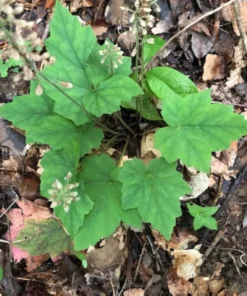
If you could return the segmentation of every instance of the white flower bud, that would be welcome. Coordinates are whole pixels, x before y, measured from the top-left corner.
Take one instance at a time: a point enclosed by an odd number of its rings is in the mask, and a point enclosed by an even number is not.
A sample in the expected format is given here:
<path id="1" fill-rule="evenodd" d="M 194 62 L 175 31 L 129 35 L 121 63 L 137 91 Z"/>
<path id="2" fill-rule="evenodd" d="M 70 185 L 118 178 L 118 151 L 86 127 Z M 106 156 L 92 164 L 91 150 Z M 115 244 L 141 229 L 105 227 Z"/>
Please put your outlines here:
<path id="1" fill-rule="evenodd" d="M 54 208 L 58 206 L 58 202 L 57 201 L 53 201 L 50 206 L 52 208 Z"/>
<path id="2" fill-rule="evenodd" d="M 62 185 L 60 181 L 59 180 L 55 180 L 55 181 L 52 185 L 53 187 L 58 189 L 61 190 L 62 189 Z"/>
<path id="3" fill-rule="evenodd" d="M 143 11 L 148 13 L 152 11 L 151 8 L 146 7 L 142 9 L 144 10 Z"/>
<path id="4" fill-rule="evenodd" d="M 133 23 L 134 21 L 136 16 L 135 13 L 133 13 L 129 20 L 130 23 Z"/>
<path id="5" fill-rule="evenodd" d="M 139 8 L 140 4 L 141 3 L 137 0 L 136 0 L 134 4 L 135 8 Z"/>
<path id="6" fill-rule="evenodd" d="M 17 5 L 14 9 L 13 13 L 16 15 L 17 15 L 23 12 L 23 5 Z"/>
<path id="7" fill-rule="evenodd" d="M 140 24 L 142 27 L 146 27 L 147 24 L 146 21 L 142 20 L 144 19 L 139 19 Z"/>

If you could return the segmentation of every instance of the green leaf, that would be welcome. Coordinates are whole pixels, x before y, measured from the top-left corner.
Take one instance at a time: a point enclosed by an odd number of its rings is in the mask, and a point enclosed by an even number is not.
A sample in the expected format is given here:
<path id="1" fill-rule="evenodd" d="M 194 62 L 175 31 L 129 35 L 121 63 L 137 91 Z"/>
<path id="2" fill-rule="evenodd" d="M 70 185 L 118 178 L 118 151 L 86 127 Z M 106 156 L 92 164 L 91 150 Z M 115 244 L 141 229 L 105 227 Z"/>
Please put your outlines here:
<path id="1" fill-rule="evenodd" d="M 123 183 L 122 190 L 122 201 L 123 209 L 130 209 L 137 208 L 144 222 L 151 223 L 154 228 L 161 232 L 164 237 L 169 240 L 177 219 L 181 214 L 179 197 L 192 191 L 183 179 L 181 174 L 176 171 L 176 163 L 168 164 L 163 158 L 151 160 L 147 168 L 141 160 L 135 159 L 125 162 L 119 173 L 118 179 Z"/>
<path id="2" fill-rule="evenodd" d="M 174 95 L 164 102 L 162 108 L 162 115 L 169 127 L 165 127 L 158 130 L 155 135 L 155 147 L 159 149 L 168 162 L 171 163 L 179 159 L 183 161 L 187 166 L 196 168 L 207 173 L 210 171 L 211 152 L 221 150 L 229 147 L 231 141 L 236 140 L 247 133 L 247 122 L 242 115 L 233 113 L 233 107 L 220 104 L 211 104 L 210 91 L 204 91 L 199 93 L 189 95 L 183 98 L 177 95 Z"/>
<path id="3" fill-rule="evenodd" d="M 13 245 L 21 249 L 25 250 L 29 252 L 31 256 L 36 256 L 41 255 L 48 254 L 52 257 L 55 257 L 63 252 L 73 250 L 72 242 L 69 236 L 63 229 L 59 222 L 56 220 L 51 218 L 49 219 L 42 220 L 26 219 L 25 222 L 24 227 L 16 238 L 16 240 Z"/>
<path id="4" fill-rule="evenodd" d="M 84 66 L 88 57 L 90 54 L 96 42 L 96 37 L 91 27 L 89 26 L 81 26 L 80 22 L 79 22 L 77 17 L 71 15 L 67 8 L 63 7 L 59 1 L 56 1 L 55 10 L 52 20 L 50 24 L 50 29 L 51 37 L 48 38 L 45 43 L 48 50 L 50 54 L 56 57 L 56 61 L 60 64 L 62 63 L 64 66 L 73 65 L 75 70 L 81 70 Z M 74 76 L 78 75 L 74 72 Z"/>
<path id="5" fill-rule="evenodd" d="M 99 117 L 104 114 L 110 114 L 116 111 L 120 110 L 121 101 L 130 101 L 132 97 L 137 96 L 142 94 L 143 92 L 139 85 L 134 81 L 127 76 L 119 75 L 115 75 L 108 80 L 99 84 L 99 86 L 94 90 L 89 91 L 82 99 L 85 107 L 87 111 Z"/>
<path id="6" fill-rule="evenodd" d="M 169 67 L 156 67 L 146 72 L 146 76 L 149 86 L 151 90 L 159 99 L 163 101 L 168 99 L 176 93 L 183 97 L 190 94 L 198 92 L 197 88 L 193 82 L 187 77 L 183 74 Z"/>
<path id="7" fill-rule="evenodd" d="M 0 282 L 3 278 L 3 269 L 4 268 L 0 267 Z"/>
<path id="8" fill-rule="evenodd" d="M 135 227 L 140 227 L 141 223 L 139 215 L 136 210 L 123 211 L 121 207 L 121 183 L 116 180 L 118 170 L 113 159 L 106 155 L 101 155 L 99 156 L 91 156 L 83 159 L 82 164 L 83 169 L 80 175 L 85 187 L 85 192 L 94 203 L 93 208 L 89 214 L 85 216 L 83 225 L 79 230 L 74 239 L 75 250 L 86 249 L 89 245 L 93 245 L 102 238 L 110 236 L 118 226 L 121 220 L 128 224 L 131 224 Z"/>
<path id="9" fill-rule="evenodd" d="M 41 176 L 41 180 L 40 191 L 42 196 L 48 197 L 48 189 L 52 189 L 52 185 L 57 178 L 62 184 L 65 184 L 64 179 L 70 171 L 74 177 L 75 173 L 76 175 L 76 171 L 79 164 L 79 158 L 80 156 L 79 151 L 73 151 L 73 149 L 69 149 L 65 150 L 61 149 L 62 150 L 51 150 L 45 153 L 41 161 L 41 165 L 44 170 Z"/>
<path id="10" fill-rule="evenodd" d="M 54 212 L 55 210 L 55 215 L 61 219 L 65 228 L 71 236 L 73 238 L 76 234 L 77 233 L 79 228 L 83 225 L 85 216 L 86 215 L 91 211 L 93 207 L 93 203 L 90 199 L 83 191 L 81 187 L 80 186 L 78 190 L 73 190 L 78 192 L 78 197 L 81 199 L 78 201 L 72 201 L 69 206 L 69 209 L 66 213 L 62 205 L 55 207 Z"/>
<path id="11" fill-rule="evenodd" d="M 199 216 L 197 215 L 211 216 L 215 214 L 218 210 L 218 208 L 217 206 L 213 207 L 202 207 L 198 205 L 194 204 L 190 205 L 192 204 L 187 203 L 187 206 L 189 210 L 189 213 L 194 217 Z"/>
<path id="12" fill-rule="evenodd" d="M 112 67 L 112 63 L 110 59 L 108 58 L 105 59 L 104 63 L 101 63 L 102 57 L 98 52 L 106 49 L 106 44 L 102 45 L 102 46 L 96 43 L 94 47 L 87 60 L 86 70 L 85 70 L 88 78 L 93 84 L 97 86 L 100 83 L 104 81 L 109 79 L 112 75 L 123 75 L 128 76 L 132 73 L 131 66 L 131 58 L 129 57 L 123 57 L 122 64 L 118 64 L 117 68 Z M 112 43 L 108 40 L 108 43 Z"/>
<path id="13" fill-rule="evenodd" d="M 10 121 L 17 127 L 21 129 L 29 131 L 30 130 L 35 130 L 36 126 L 40 126 L 45 120 L 47 116 L 51 116 L 55 113 L 53 112 L 54 106 L 54 102 L 49 97 L 44 94 L 42 96 L 38 96 L 34 95 L 26 95 L 15 97 L 13 102 L 6 104 L 0 108 L 0 115 L 6 119 Z"/>
<path id="14" fill-rule="evenodd" d="M 143 39 L 143 63 L 146 64 L 151 60 L 156 53 L 160 50 L 162 46 L 166 43 L 165 40 L 157 36 L 153 35 L 145 35 Z M 151 38 L 154 43 L 152 44 L 148 43 L 152 40 L 150 40 Z"/>
<path id="15" fill-rule="evenodd" d="M 64 147 L 73 147 L 78 148 L 80 152 L 80 157 L 87 153 L 93 148 L 98 148 L 104 135 L 100 129 L 93 126 L 93 123 L 88 123 L 82 126 L 76 126 L 73 122 L 62 117 L 58 115 L 53 116 L 47 117 L 45 122 L 36 128 L 27 135 L 27 142 L 36 142 L 51 145 L 54 150 L 61 149 Z"/>
<path id="16" fill-rule="evenodd" d="M 197 230 L 203 227 L 204 225 L 203 217 L 199 216 L 197 216 L 194 218 L 193 225 L 194 230 Z"/>
<path id="17" fill-rule="evenodd" d="M 44 169 L 44 171 L 41 176 L 41 194 L 46 197 L 50 196 L 49 195 L 47 190 L 52 189 L 52 185 L 55 180 L 59 180 L 61 184 L 66 185 L 65 177 L 70 171 L 73 177 L 72 182 L 73 183 L 77 182 L 77 168 L 79 164 L 79 155 L 78 151 L 75 151 L 71 148 L 66 150 L 51 150 L 45 153 L 44 157 L 42 159 L 41 164 Z M 62 220 L 64 226 L 70 235 L 73 237 L 77 232 L 79 227 L 83 225 L 84 220 L 84 216 L 89 213 L 93 206 L 93 202 L 89 198 L 84 192 L 84 187 L 82 182 L 79 182 L 80 186 L 72 191 L 78 191 L 79 201 L 75 201 L 71 202 L 68 212 L 65 212 L 62 205 L 58 206 L 54 209 L 56 216 Z"/>
<path id="18" fill-rule="evenodd" d="M 52 84 L 48 83 L 41 75 L 40 80 L 42 85 L 51 98 L 55 101 L 55 112 L 64 117 L 73 121 L 76 125 L 80 125 L 92 121 L 88 113 L 83 105 L 81 101 L 82 96 L 86 94 L 92 85 L 85 75 L 84 70 L 75 68 L 74 65 L 68 65 L 64 66 L 63 63 L 57 62 L 55 64 L 45 68 L 42 73 Z M 63 83 L 71 83 L 71 88 L 67 88 L 63 86 Z M 72 98 L 75 102 L 71 101 Z"/>
<path id="19" fill-rule="evenodd" d="M 76 125 L 83 124 L 91 120 L 81 103 L 81 98 L 93 84 L 87 78 L 84 70 L 87 59 L 96 43 L 96 38 L 90 26 L 82 27 L 77 18 L 77 17 L 71 15 L 68 10 L 61 5 L 59 1 L 56 1 L 55 12 L 52 19 L 50 29 L 51 33 L 51 37 L 47 39 L 45 43 L 48 50 L 51 55 L 55 56 L 56 62 L 52 65 L 45 68 L 42 74 L 51 81 L 53 85 L 49 84 L 47 81 L 40 77 L 43 86 L 51 98 L 56 101 L 55 110 L 56 112 L 64 117 L 74 121 Z M 81 107 L 71 102 L 66 95 L 67 95 L 74 99 Z M 67 88 L 61 85 L 62 82 L 70 83 L 71 87 Z M 58 89 L 62 89 L 63 95 Z"/>
<path id="20" fill-rule="evenodd" d="M 0 77 L 5 78 L 8 76 L 8 65 L 5 64 L 5 62 L 4 64 L 2 60 L 0 60 Z"/>
<path id="21" fill-rule="evenodd" d="M 162 120 L 157 109 L 152 102 L 149 96 L 144 94 L 142 101 L 141 116 L 146 119 L 149 120 L 153 121 L 158 120 Z M 134 98 L 129 102 L 121 102 L 121 106 L 128 109 L 136 110 L 137 105 L 136 102 L 136 100 L 138 99 Z"/>
<path id="22" fill-rule="evenodd" d="M 215 218 L 211 217 L 213 215 L 217 212 L 218 208 L 219 207 L 202 207 L 195 204 L 190 205 L 192 204 L 187 203 L 187 206 L 190 214 L 195 218 L 193 222 L 193 226 L 196 231 L 204 226 L 208 228 L 213 230 L 217 230 L 217 222 Z"/>

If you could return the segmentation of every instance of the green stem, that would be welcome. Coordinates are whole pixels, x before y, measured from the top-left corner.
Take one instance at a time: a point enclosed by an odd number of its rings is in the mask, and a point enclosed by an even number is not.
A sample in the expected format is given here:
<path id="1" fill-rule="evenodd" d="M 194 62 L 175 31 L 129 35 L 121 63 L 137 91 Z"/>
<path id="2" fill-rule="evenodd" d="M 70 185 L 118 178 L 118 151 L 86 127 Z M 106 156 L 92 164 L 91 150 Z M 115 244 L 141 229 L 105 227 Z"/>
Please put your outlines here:
<path id="1" fill-rule="evenodd" d="M 127 124 L 122 118 L 123 117 L 119 116 L 116 112 L 114 115 L 121 123 L 131 134 L 135 136 L 136 134 Z"/>
<path id="2" fill-rule="evenodd" d="M 129 140 L 130 139 L 127 139 L 123 149 L 121 153 L 120 157 L 117 163 L 117 166 L 119 166 L 122 160 L 122 159 L 126 152 L 128 146 Z"/>
<path id="3" fill-rule="evenodd" d="M 142 38 L 141 47 L 141 59 L 140 64 L 141 68 L 139 80 L 139 83 L 142 89 L 144 89 L 143 87 L 144 71 L 144 43 Z M 138 97 L 139 103 L 139 110 L 137 110 L 139 113 L 139 122 L 140 122 L 142 117 L 141 115 L 143 100 L 143 95 L 141 95 Z"/>

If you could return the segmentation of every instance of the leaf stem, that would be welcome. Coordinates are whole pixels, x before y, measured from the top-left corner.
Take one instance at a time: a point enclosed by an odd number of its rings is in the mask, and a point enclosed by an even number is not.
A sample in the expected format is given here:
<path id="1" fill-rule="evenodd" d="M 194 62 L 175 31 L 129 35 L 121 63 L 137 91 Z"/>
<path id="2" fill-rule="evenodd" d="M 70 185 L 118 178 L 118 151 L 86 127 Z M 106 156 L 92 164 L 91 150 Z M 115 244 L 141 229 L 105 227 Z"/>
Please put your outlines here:
<path id="1" fill-rule="evenodd" d="M 127 124 L 122 118 L 123 117 L 119 116 L 116 112 L 114 115 L 121 123 L 131 134 L 135 136 L 136 134 Z"/>

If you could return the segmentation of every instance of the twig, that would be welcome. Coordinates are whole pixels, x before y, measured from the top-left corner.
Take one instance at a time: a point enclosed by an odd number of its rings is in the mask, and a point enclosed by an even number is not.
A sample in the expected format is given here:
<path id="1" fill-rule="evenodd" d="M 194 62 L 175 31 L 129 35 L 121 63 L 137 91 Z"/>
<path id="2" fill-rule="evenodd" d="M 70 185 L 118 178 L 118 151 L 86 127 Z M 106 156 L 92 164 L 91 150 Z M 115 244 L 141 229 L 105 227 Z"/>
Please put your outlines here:
<path id="1" fill-rule="evenodd" d="M 159 54 L 173 41 L 184 32 L 194 25 L 196 24 L 207 17 L 214 14 L 219 11 L 235 2 L 236 0 L 231 0 L 223 4 L 219 7 L 215 9 L 204 14 L 193 21 L 186 26 L 167 41 L 164 45 L 158 52 L 156 55 L 154 55 L 152 59 L 146 66 L 148 69 L 148 66 L 152 64 L 152 63 Z"/>
<path id="2" fill-rule="evenodd" d="M 120 116 L 116 113 L 114 114 L 115 116 L 121 123 L 131 134 L 135 136 L 136 134 L 127 124 L 122 118 L 121 116 Z"/>
<path id="3" fill-rule="evenodd" d="M 19 198 L 18 196 L 10 205 L 0 216 L 0 218 L 4 215 L 5 215 L 8 210 L 14 205 Z"/>
<path id="4" fill-rule="evenodd" d="M 235 0 L 233 4 L 234 12 L 238 28 L 243 42 L 244 50 L 245 48 L 245 52 L 247 55 L 247 35 L 246 37 L 245 29 L 243 25 L 243 21 L 242 20 L 240 7 L 239 0 Z"/>
<path id="5" fill-rule="evenodd" d="M 116 293 L 114 285 L 111 277 L 110 278 L 110 282 L 112 290 L 113 296 L 116 296 Z"/>
<path id="6" fill-rule="evenodd" d="M 206 251 L 203 258 L 203 262 L 205 262 L 206 258 L 207 258 L 218 243 L 224 236 L 226 231 L 226 229 L 222 230 L 220 230 L 209 247 Z"/>
<path id="7" fill-rule="evenodd" d="M 134 279 L 134 283 L 135 283 L 137 276 L 138 275 L 141 263 L 145 250 L 146 246 L 146 242 L 145 242 L 142 248 L 142 253 L 141 251 L 140 257 L 138 263 L 137 270 L 136 268 Z"/>

